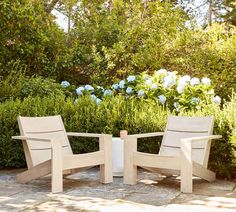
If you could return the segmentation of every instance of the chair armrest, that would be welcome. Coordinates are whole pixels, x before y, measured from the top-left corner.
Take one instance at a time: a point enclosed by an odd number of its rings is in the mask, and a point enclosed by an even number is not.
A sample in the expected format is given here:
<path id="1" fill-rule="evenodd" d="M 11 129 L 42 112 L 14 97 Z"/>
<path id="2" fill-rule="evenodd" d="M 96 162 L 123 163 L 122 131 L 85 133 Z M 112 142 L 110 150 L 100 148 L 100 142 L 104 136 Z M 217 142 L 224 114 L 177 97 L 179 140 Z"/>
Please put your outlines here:
<path id="1" fill-rule="evenodd" d="M 196 168 L 196 165 L 201 168 L 198 172 L 202 172 L 202 176 L 209 177 L 211 177 L 207 179 L 215 179 L 215 175 L 211 173 L 212 177 L 209 176 L 209 172 L 205 173 L 200 170 L 204 170 L 202 168 L 206 168 L 207 166 L 210 148 L 211 142 L 209 142 L 209 140 L 216 139 L 218 139 L 222 137 L 221 135 L 210 135 L 208 136 L 197 137 L 185 138 L 181 139 L 180 146 L 180 160 L 181 180 L 181 191 L 192 192 L 192 174 L 194 174 L 194 165 Z M 208 142 L 203 160 L 203 164 L 199 164 L 199 162 L 193 161 L 192 152 L 193 154 L 192 142 L 195 141 L 201 141 Z M 186 181 L 188 186 L 182 186 L 182 182 L 183 182 Z"/>
<path id="2" fill-rule="evenodd" d="M 110 134 L 102 134 L 88 133 L 83 133 L 71 132 L 67 132 L 68 137 L 69 136 L 82 137 L 94 137 L 98 138 L 103 137 L 108 135 Z"/>
<path id="3" fill-rule="evenodd" d="M 206 141 L 216 139 L 222 138 L 222 136 L 220 135 L 211 135 L 207 136 L 195 137 L 185 138 L 180 140 L 185 142 L 187 141 L 189 142 L 196 141 Z"/>
<path id="4" fill-rule="evenodd" d="M 163 136 L 164 134 L 164 132 L 154 132 L 152 133 L 148 133 L 138 134 L 128 135 L 124 138 L 130 138 L 128 137 L 135 138 L 143 138 L 152 137 Z"/>
<path id="5" fill-rule="evenodd" d="M 43 142 L 52 142 L 53 139 L 41 138 L 37 137 L 23 136 L 12 136 L 12 139 L 21 140 L 31 140 Z"/>
<path id="6" fill-rule="evenodd" d="M 180 143 L 181 157 L 186 158 L 188 159 L 186 160 L 190 160 L 192 157 L 192 142 L 195 141 L 201 141 L 208 142 L 210 140 L 214 139 L 218 139 L 222 137 L 221 135 L 211 135 L 207 136 L 195 137 L 185 138 L 181 139 Z"/>

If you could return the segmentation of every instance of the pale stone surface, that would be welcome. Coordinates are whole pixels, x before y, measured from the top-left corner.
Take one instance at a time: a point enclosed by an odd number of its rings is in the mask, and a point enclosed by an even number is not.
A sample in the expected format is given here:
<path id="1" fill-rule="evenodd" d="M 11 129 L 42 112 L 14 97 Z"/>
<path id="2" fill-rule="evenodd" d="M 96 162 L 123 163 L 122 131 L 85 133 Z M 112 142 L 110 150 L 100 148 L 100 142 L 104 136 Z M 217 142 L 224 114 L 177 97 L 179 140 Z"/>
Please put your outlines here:
<path id="1" fill-rule="evenodd" d="M 99 182 L 99 170 L 97 168 L 72 175 L 64 179 L 64 192 L 60 194 L 50 194 L 50 177 L 45 177 L 39 180 L 35 180 L 26 184 L 22 184 L 16 183 L 15 178 L 16 173 L 23 170 L 7 170 L 0 171 L 0 211 L 91 211 L 136 211 L 140 212 L 151 211 L 159 211 L 163 212 L 170 211 L 195 211 L 199 212 L 218 211 L 222 212 L 227 211 L 236 211 L 236 203 L 235 182 L 217 180 L 212 184 L 200 179 L 194 179 L 194 190 L 193 194 L 181 194 L 179 190 L 180 183 L 178 178 L 173 177 L 165 179 L 161 181 L 162 177 L 140 170 L 139 173 L 139 183 L 133 186 L 123 184 L 123 178 L 119 177 L 114 178 L 114 183 L 104 185 Z"/>

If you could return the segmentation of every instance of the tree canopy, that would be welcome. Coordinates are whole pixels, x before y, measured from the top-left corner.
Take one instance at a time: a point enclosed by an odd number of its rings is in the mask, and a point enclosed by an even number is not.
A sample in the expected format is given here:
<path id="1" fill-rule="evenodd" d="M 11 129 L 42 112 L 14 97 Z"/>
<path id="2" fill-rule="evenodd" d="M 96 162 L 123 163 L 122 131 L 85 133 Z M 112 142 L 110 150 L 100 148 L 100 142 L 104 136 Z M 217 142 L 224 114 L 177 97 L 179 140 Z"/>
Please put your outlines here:
<path id="1" fill-rule="evenodd" d="M 14 65 L 15 61 L 26 70 L 26 75 L 40 75 L 44 77 L 50 77 L 60 81 L 65 79 L 74 82 L 83 84 L 90 82 L 105 85 L 109 82 L 121 79 L 132 73 L 137 74 L 144 71 L 151 73 L 158 69 L 163 68 L 177 71 L 182 74 L 188 74 L 198 76 L 210 76 L 215 83 L 221 81 L 218 91 L 227 93 L 228 86 L 235 87 L 236 57 L 236 40 L 235 27 L 227 23 L 233 23 L 235 11 L 233 1 L 211 1 L 212 3 L 222 2 L 221 6 L 228 5 L 233 7 L 219 23 L 212 23 L 212 26 L 204 27 L 197 26 L 189 14 L 175 1 L 112 0 L 108 1 L 102 0 L 97 1 L 85 0 L 36 1 L 32 0 L 1 0 L 0 5 L 0 43 L 0 74 L 3 78 L 13 71 L 17 71 Z M 68 17 L 69 31 L 65 32 L 56 25 L 55 18 L 50 12 L 53 8 L 59 10 Z"/>

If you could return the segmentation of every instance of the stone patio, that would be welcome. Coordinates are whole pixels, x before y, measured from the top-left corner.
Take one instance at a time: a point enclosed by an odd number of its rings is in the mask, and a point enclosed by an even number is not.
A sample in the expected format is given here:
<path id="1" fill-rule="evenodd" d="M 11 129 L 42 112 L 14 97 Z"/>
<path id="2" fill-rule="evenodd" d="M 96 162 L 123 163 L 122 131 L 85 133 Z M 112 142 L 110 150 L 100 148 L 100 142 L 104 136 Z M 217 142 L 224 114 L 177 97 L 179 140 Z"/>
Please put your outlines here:
<path id="1" fill-rule="evenodd" d="M 114 178 L 113 184 L 104 185 L 98 182 L 98 178 L 99 172 L 97 168 L 72 175 L 64 179 L 64 192 L 59 194 L 50 194 L 50 177 L 46 177 L 39 180 L 35 180 L 26 184 L 20 184 L 15 182 L 15 174 L 23 170 L 4 170 L 0 171 L 0 211 L 83 211 L 96 212 L 100 211 L 105 212 L 122 211 L 159 211 L 163 212 L 170 211 L 182 211 L 180 212 L 195 211 L 199 212 L 206 211 L 221 211 L 236 211 L 236 189 L 235 182 L 217 180 L 213 183 L 208 183 L 200 179 L 194 179 L 194 190 L 193 194 L 182 194 L 179 190 L 179 179 L 174 177 L 163 179 L 159 176 L 146 172 L 143 170 L 139 170 L 139 184 L 132 186 L 122 184 L 123 178 L 119 177 Z"/>

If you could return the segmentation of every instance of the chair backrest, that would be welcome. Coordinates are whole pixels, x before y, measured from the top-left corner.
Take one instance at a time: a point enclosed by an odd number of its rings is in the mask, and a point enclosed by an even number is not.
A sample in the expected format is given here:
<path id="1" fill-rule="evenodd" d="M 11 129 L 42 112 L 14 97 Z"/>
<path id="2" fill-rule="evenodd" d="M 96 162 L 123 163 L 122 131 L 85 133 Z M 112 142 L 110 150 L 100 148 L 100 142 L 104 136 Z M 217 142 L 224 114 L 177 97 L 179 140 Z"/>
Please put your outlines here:
<path id="1" fill-rule="evenodd" d="M 174 116 L 169 116 L 168 119 L 164 135 L 159 153 L 160 155 L 169 156 L 180 156 L 180 140 L 183 138 L 195 137 L 211 135 L 213 131 L 214 120 L 213 116 L 205 117 L 194 117 Z M 209 158 L 210 146 L 207 142 L 195 141 L 192 145 L 193 150 L 192 151 L 192 156 L 193 160 L 206 167 L 207 167 L 208 159 Z"/>
<path id="2" fill-rule="evenodd" d="M 27 136 L 43 138 L 48 138 L 56 140 L 63 142 L 62 143 L 63 154 L 72 154 L 72 150 L 66 133 L 62 119 L 60 115 L 56 116 L 40 117 L 23 117 L 19 116 L 18 121 L 20 132 L 22 136 Z M 47 160 L 51 159 L 51 146 L 50 142 L 44 142 L 29 140 L 23 143 L 28 169 Z"/>

